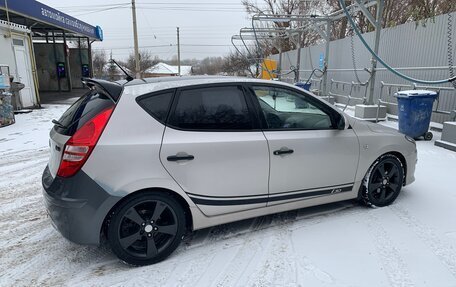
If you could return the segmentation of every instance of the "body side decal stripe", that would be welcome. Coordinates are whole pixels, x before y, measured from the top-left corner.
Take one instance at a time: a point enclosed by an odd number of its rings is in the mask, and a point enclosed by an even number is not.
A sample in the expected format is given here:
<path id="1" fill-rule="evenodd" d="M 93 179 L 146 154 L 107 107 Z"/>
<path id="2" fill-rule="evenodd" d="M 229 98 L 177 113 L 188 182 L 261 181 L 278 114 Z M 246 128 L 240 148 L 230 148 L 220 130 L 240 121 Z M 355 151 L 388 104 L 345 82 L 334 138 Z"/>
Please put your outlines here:
<path id="1" fill-rule="evenodd" d="M 275 196 L 274 195 L 267 197 L 258 198 L 238 199 L 230 199 L 226 200 L 216 199 L 210 199 L 196 198 L 189 194 L 189 196 L 195 204 L 206 205 L 219 206 L 238 205 L 251 204 L 264 203 L 274 201 L 278 201 L 301 198 L 304 199 L 308 197 L 312 197 L 328 195 L 344 192 L 352 191 L 353 185 L 350 186 L 338 187 L 327 189 L 305 192 L 297 194 L 297 193 Z"/>

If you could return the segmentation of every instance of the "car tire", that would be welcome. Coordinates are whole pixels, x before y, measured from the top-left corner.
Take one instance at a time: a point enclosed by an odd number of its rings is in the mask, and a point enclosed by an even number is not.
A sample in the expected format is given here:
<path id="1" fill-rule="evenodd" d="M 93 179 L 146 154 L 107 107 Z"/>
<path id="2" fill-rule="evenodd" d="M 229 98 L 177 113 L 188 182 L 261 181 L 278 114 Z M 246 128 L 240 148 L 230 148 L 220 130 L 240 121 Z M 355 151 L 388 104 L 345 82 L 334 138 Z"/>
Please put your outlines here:
<path id="1" fill-rule="evenodd" d="M 169 195 L 164 193 L 159 193 L 149 192 L 147 193 L 140 193 L 129 198 L 116 207 L 111 217 L 108 227 L 107 234 L 108 240 L 112 250 L 120 260 L 128 264 L 136 266 L 148 265 L 159 262 L 171 254 L 179 245 L 185 232 L 186 222 L 183 208 L 176 199 Z"/>
<path id="2" fill-rule="evenodd" d="M 404 168 L 399 158 L 391 154 L 386 154 L 377 159 L 369 169 L 363 180 L 363 184 L 361 188 L 361 198 L 363 203 L 368 206 L 375 207 L 381 207 L 389 205 L 398 197 L 404 182 Z"/>

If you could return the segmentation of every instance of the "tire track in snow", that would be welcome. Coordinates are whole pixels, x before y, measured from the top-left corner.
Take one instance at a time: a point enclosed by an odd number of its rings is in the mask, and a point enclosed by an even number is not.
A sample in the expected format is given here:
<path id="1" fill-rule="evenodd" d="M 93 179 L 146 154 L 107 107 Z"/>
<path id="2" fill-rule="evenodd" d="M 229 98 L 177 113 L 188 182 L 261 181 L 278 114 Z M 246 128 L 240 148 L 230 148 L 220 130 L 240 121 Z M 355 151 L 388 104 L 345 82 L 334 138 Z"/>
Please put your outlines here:
<path id="1" fill-rule="evenodd" d="M 40 150 L 32 150 L 10 153 L 6 153 L 0 154 L 0 168 L 6 166 L 23 162 L 26 162 L 31 160 L 45 158 L 49 156 L 49 150 L 47 149 L 44 149 Z"/>
<path id="2" fill-rule="evenodd" d="M 435 255 L 449 271 L 456 279 L 456 251 L 454 247 L 446 242 L 439 239 L 439 237 L 432 229 L 421 222 L 407 211 L 400 203 L 396 203 L 389 208 L 409 227 L 415 232 L 418 236 L 431 250 Z"/>
<path id="3" fill-rule="evenodd" d="M 49 286 L 62 285 L 71 276 L 75 269 L 80 270 L 92 261 L 101 260 L 105 257 L 100 255 L 108 253 L 103 248 L 85 247 L 70 243 L 61 237 L 52 227 L 42 202 L 40 177 L 47 153 L 38 154 L 39 161 L 37 158 L 37 152 L 20 152 L 3 156 L 2 166 L 16 168 L 17 172 L 2 176 L 0 183 L 0 198 L 2 205 L 0 211 L 0 250 L 2 267 L 0 272 L 1 284 L 8 286 L 35 286 L 40 285 Z"/>
<path id="4" fill-rule="evenodd" d="M 209 229 L 207 234 L 207 230 L 203 230 L 205 236 L 200 241 L 196 246 L 192 246 L 191 241 L 187 242 L 187 246 L 183 248 L 179 248 L 176 253 L 177 257 L 182 256 L 187 259 L 182 261 L 182 257 L 180 258 L 178 267 L 184 266 L 183 271 L 179 273 L 178 277 L 172 278 L 177 281 L 176 285 L 181 286 L 198 286 L 198 283 L 211 265 L 210 263 L 221 249 L 226 248 L 221 241 L 229 237 L 228 235 L 232 233 L 232 228 L 230 224 L 224 224 Z M 193 254 L 195 253 L 199 254 L 196 256 Z"/>
<path id="5" fill-rule="evenodd" d="M 48 159 L 49 157 L 49 152 L 46 148 L 46 150 L 37 150 L 30 152 L 24 152 L 16 154 L 12 154 L 7 156 L 4 155 L 0 156 L 0 167 L 8 166 L 18 164 L 25 162 L 29 162 L 38 159 L 38 160 L 43 159 Z"/>
<path id="6" fill-rule="evenodd" d="M 291 236 L 292 232 L 291 228 L 297 217 L 298 212 L 295 210 L 284 213 L 278 214 L 274 225 L 279 225 L 278 232 L 274 231 L 275 235 L 273 238 L 273 249 L 271 250 L 272 260 L 275 266 L 275 270 L 272 283 L 277 286 L 298 286 L 298 266 L 296 263 L 296 254 Z M 293 277 L 288 275 L 294 275 Z"/>
<path id="7" fill-rule="evenodd" d="M 351 202 L 341 202 L 337 203 L 334 203 L 322 206 L 317 206 L 298 210 L 298 213 L 295 221 L 291 228 L 294 230 L 305 228 L 318 224 L 333 216 L 336 214 L 340 217 L 361 214 L 365 213 L 365 208 Z"/>
<path id="8" fill-rule="evenodd" d="M 289 230 L 290 225 L 296 217 L 297 211 L 293 212 L 288 212 L 272 215 L 272 227 L 261 231 L 254 237 L 259 237 L 268 241 L 266 246 L 261 246 L 260 258 L 256 258 L 256 264 L 258 265 L 247 278 L 245 286 L 297 286 L 296 277 L 290 278 L 289 274 L 294 272 L 296 275 L 296 266 L 292 257 Z"/>
<path id="9" fill-rule="evenodd" d="M 212 285 L 221 287 L 226 286 L 242 286 L 238 282 L 242 277 L 247 276 L 245 273 L 254 260 L 258 260 L 259 257 L 263 257 L 261 253 L 268 253 L 264 248 L 265 239 L 269 238 L 260 234 L 262 230 L 269 226 L 272 222 L 272 216 L 270 215 L 254 218 L 251 222 L 250 227 L 244 230 L 242 238 L 243 241 L 240 248 L 236 252 L 232 260 L 225 266 L 223 274 L 221 274 L 213 281 L 215 281 Z M 264 231 L 268 234 L 272 232 Z"/>
<path id="10" fill-rule="evenodd" d="M 32 169 L 36 169 L 39 168 L 43 172 L 48 161 L 48 160 L 47 156 L 46 158 L 38 159 L 34 159 L 30 161 L 26 162 L 23 162 L 19 164 L 9 165 L 8 168 L 4 168 L 4 171 L 2 172 L 2 176 L 11 178 L 12 177 L 18 177 L 17 174 L 18 174 L 22 175 L 24 171 Z"/>
<path id="11" fill-rule="evenodd" d="M 4 180 L 0 181 L 0 199 L 2 204 L 8 204 L 12 202 L 18 202 L 19 205 L 22 200 L 28 200 L 29 196 L 41 195 L 41 174 L 42 170 L 41 166 L 35 166 L 24 171 L 18 176 L 4 178 Z"/>
<path id="12" fill-rule="evenodd" d="M 372 209 L 367 211 L 366 225 L 368 226 L 370 234 L 375 242 L 375 248 L 384 270 L 391 285 L 392 286 L 399 286 L 403 287 L 410 286 L 414 286 L 410 278 L 407 266 L 396 247 L 393 244 L 393 242 L 389 236 L 387 230 L 381 225 L 381 221 L 375 213 L 380 210 L 376 209 Z"/>

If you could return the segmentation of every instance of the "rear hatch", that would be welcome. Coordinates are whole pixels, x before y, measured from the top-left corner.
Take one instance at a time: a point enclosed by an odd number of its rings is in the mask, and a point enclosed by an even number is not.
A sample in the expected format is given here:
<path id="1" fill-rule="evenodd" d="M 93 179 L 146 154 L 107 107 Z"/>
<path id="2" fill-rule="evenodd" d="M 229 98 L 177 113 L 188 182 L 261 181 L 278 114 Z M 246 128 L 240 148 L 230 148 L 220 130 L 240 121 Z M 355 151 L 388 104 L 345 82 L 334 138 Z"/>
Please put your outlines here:
<path id="1" fill-rule="evenodd" d="M 115 83 L 103 81 L 88 80 L 84 83 L 91 89 L 87 93 L 70 106 L 57 121 L 53 119 L 54 126 L 50 133 L 50 157 L 48 167 L 53 178 L 56 177 L 67 141 L 86 123 L 105 110 L 114 107 L 119 98 L 123 87 Z M 109 84 L 109 88 L 105 87 Z"/>

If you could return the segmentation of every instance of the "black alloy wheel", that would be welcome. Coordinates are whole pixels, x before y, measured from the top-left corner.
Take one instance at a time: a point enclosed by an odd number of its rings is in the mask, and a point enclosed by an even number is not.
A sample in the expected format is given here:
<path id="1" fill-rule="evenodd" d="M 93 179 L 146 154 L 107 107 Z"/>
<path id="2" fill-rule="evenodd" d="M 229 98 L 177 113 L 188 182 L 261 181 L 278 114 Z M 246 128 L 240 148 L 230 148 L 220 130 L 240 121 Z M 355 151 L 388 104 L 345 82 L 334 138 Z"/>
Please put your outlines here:
<path id="1" fill-rule="evenodd" d="M 364 179 L 363 194 L 363 199 L 366 204 L 370 206 L 375 206 L 382 207 L 391 204 L 398 197 L 404 181 L 404 170 L 401 162 L 395 155 L 387 154 L 378 159 L 372 166 Z"/>
<path id="2" fill-rule="evenodd" d="M 183 210 L 179 203 L 172 197 L 165 194 L 151 193 L 145 193 L 131 198 L 119 206 L 115 212 L 111 221 L 108 227 L 108 239 L 114 252 L 120 259 L 129 264 L 134 265 L 145 265 L 155 263 L 164 259 L 176 249 L 181 240 L 185 230 L 185 218 Z"/>

